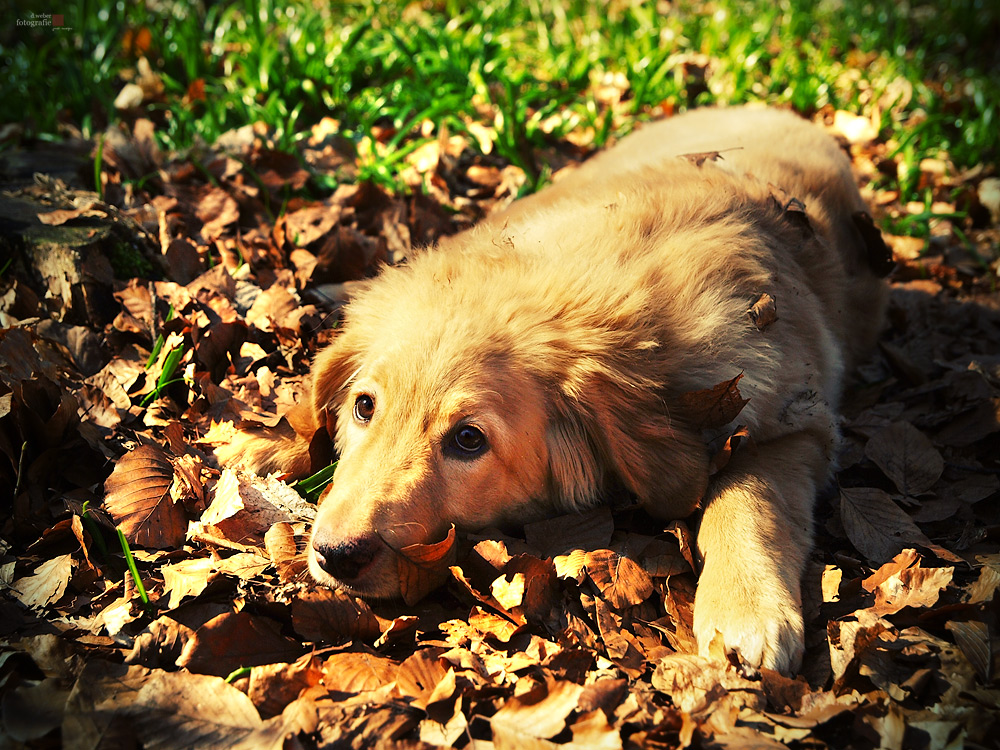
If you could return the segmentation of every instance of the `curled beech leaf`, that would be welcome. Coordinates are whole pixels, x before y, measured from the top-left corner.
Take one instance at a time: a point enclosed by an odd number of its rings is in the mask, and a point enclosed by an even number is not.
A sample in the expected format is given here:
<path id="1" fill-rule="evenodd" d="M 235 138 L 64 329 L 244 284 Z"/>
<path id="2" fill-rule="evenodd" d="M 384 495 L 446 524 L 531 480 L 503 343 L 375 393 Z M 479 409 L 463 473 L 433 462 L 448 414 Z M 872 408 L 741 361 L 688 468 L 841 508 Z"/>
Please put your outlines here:
<path id="1" fill-rule="evenodd" d="M 455 528 L 453 524 L 444 539 L 433 544 L 413 544 L 397 550 L 397 567 L 402 597 L 407 604 L 414 604 L 446 580 L 449 575 L 449 568 L 455 561 L 456 556 L 455 537 Z"/>
<path id="2" fill-rule="evenodd" d="M 129 543 L 147 548 L 162 549 L 179 547 L 184 541 L 187 523 L 183 507 L 175 503 L 170 494 L 174 473 L 173 466 L 165 452 L 156 445 L 144 445 L 120 458 L 111 476 L 106 480 L 104 506 L 124 534 Z"/>
<path id="3" fill-rule="evenodd" d="M 681 404 L 691 424 L 701 429 L 722 427 L 735 419 L 750 400 L 742 397 L 738 388 L 738 382 L 744 376 L 742 372 L 730 380 L 720 383 L 709 389 L 687 392 L 680 397 Z"/>

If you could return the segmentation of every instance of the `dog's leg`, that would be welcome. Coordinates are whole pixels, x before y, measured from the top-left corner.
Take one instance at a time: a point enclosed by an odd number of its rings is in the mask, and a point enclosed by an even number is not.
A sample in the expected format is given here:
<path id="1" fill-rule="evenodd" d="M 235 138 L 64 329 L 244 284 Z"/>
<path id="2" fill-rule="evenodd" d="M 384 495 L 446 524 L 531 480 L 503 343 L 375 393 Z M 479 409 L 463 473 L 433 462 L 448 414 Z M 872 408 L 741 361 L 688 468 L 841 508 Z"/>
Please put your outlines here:
<path id="1" fill-rule="evenodd" d="M 721 635 L 726 651 L 737 650 L 747 662 L 788 673 L 799 668 L 804 647 L 800 586 L 802 573 L 812 542 L 812 507 L 819 484 L 827 480 L 829 468 L 828 450 L 832 442 L 812 433 L 796 433 L 736 454 L 709 491 L 697 541 L 703 564 L 695 600 L 694 629 L 702 655 L 708 656 L 717 633 Z"/>

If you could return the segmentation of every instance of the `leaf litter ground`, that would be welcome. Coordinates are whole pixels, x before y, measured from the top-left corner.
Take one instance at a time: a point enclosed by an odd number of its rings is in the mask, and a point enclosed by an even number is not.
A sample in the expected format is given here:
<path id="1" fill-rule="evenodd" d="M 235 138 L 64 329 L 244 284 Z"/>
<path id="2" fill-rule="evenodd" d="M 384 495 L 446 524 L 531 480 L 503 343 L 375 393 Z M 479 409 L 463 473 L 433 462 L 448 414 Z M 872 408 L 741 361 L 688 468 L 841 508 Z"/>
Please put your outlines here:
<path id="1" fill-rule="evenodd" d="M 138 121 L 130 136 L 107 140 L 102 197 L 44 179 L 22 190 L 48 226 L 110 225 L 149 270 L 133 278 L 115 269 L 111 244 L 78 255 L 79 281 L 38 272 L 40 255 L 11 268 L 0 291 L 0 480 L 11 511 L 2 524 L 0 689 L 3 730 L 14 747 L 457 747 L 496 748 L 839 747 L 998 747 L 1000 706 L 997 589 L 1000 584 L 1000 298 L 996 290 L 998 216 L 979 200 L 983 172 L 960 173 L 947 163 L 922 164 L 922 178 L 944 216 L 925 239 L 889 235 L 897 264 L 887 325 L 878 350 L 846 396 L 843 453 L 836 485 L 817 504 L 817 542 L 804 586 L 807 650 L 801 674 L 790 677 L 696 656 L 690 622 L 696 579 L 692 532 L 685 521 L 659 527 L 626 506 L 530 524 L 518 537 L 491 531 L 401 550 L 402 603 L 372 603 L 309 584 L 302 553 L 314 508 L 277 477 L 252 477 L 214 466 L 210 451 L 242 426 L 294 428 L 296 404 L 311 357 L 336 335 L 337 310 L 358 280 L 509 202 L 526 180 L 518 169 L 480 152 L 464 137 L 445 134 L 410 152 L 410 196 L 393 196 L 372 185 L 344 185 L 322 201 L 284 196 L 310 179 L 298 160 L 269 148 L 268 133 L 244 129 L 197 162 L 168 160 L 155 149 L 151 123 Z M 859 178 L 884 227 L 925 210 L 876 187 L 878 173 L 895 168 L 882 143 L 846 132 Z M 729 422 L 742 406 L 737 378 L 689 397 L 706 424 Z M 325 124 L 301 148 L 312 168 L 352 163 Z M 754 450 L 745 429 L 720 442 L 716 471 L 733 450 Z M 128 541 L 140 581 L 128 574 L 115 529 Z M 761 299 L 754 319 L 767 326 L 775 301 Z M 563 161 L 579 160 L 582 148 L 566 146 Z M 153 173 L 140 191 L 126 178 Z"/>

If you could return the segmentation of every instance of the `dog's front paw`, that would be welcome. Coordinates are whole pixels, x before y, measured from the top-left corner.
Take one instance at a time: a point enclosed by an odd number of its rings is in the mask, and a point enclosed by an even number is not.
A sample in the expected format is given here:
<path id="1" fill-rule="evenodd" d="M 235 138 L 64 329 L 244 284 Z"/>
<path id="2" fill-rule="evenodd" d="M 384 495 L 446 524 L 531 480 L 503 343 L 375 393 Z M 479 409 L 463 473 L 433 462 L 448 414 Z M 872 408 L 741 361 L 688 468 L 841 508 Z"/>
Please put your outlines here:
<path id="1" fill-rule="evenodd" d="M 726 653 L 736 651 L 744 661 L 753 666 L 769 668 L 787 674 L 794 672 L 800 666 L 804 647 L 804 629 L 799 596 L 787 589 L 778 576 L 766 576 L 756 579 L 743 578 L 731 570 L 719 570 L 707 565 L 698 583 L 694 611 L 694 631 L 701 656 L 712 658 L 712 641 L 720 634 Z"/>

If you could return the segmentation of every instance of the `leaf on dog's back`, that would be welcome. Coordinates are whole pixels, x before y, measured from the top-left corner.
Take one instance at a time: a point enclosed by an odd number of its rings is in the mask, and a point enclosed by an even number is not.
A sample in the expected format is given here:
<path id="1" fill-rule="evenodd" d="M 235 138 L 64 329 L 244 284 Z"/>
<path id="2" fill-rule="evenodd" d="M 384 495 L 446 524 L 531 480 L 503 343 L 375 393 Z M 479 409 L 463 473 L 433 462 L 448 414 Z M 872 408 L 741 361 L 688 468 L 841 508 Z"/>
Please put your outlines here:
<path id="1" fill-rule="evenodd" d="M 776 302 L 775 298 L 764 291 L 754 304 L 747 310 L 747 314 L 751 322 L 757 329 L 762 331 L 769 325 L 777 320 Z"/>
<path id="2" fill-rule="evenodd" d="M 720 151 L 709 151 L 705 152 L 702 152 L 683 154 L 678 157 L 688 161 L 696 166 L 700 167 L 707 161 L 715 161 L 722 160 L 723 158 Z"/>
<path id="3" fill-rule="evenodd" d="M 904 495 L 913 496 L 930 490 L 943 473 L 944 460 L 927 436 L 907 421 L 898 421 L 874 434 L 865 447 L 865 454 L 876 464 Z"/>
<path id="4" fill-rule="evenodd" d="M 407 605 L 414 604 L 441 584 L 450 574 L 449 568 L 455 562 L 457 551 L 455 545 L 455 526 L 452 525 L 443 541 L 430 544 L 413 544 L 397 550 L 397 571 L 399 578 L 401 596 Z"/>
<path id="5" fill-rule="evenodd" d="M 729 462 L 732 457 L 733 453 L 744 445 L 748 443 L 752 445 L 752 439 L 746 426 L 740 424 L 726 440 L 722 447 L 711 457 L 709 464 L 709 475 L 713 476 L 724 468 Z"/>
<path id="6" fill-rule="evenodd" d="M 120 458 L 110 477 L 106 480 L 104 506 L 124 534 L 129 543 L 149 548 L 160 549 L 179 547 L 184 541 L 187 523 L 183 507 L 175 502 L 170 492 L 174 477 L 174 469 L 165 452 L 156 445 L 144 445 Z"/>
<path id="7" fill-rule="evenodd" d="M 627 557 L 623 557 L 610 550 L 597 550 L 586 554 L 586 570 L 588 575 L 607 601 L 616 608 L 620 609 L 643 602 L 653 592 L 653 584 L 647 573 L 634 561 Z"/>
<path id="8" fill-rule="evenodd" d="M 684 393 L 680 398 L 681 406 L 687 417 L 689 424 L 696 429 L 708 429 L 721 427 L 733 421 L 750 400 L 742 397 L 738 388 L 738 383 L 743 376 L 742 372 L 730 380 L 722 382 L 711 388 Z"/>

